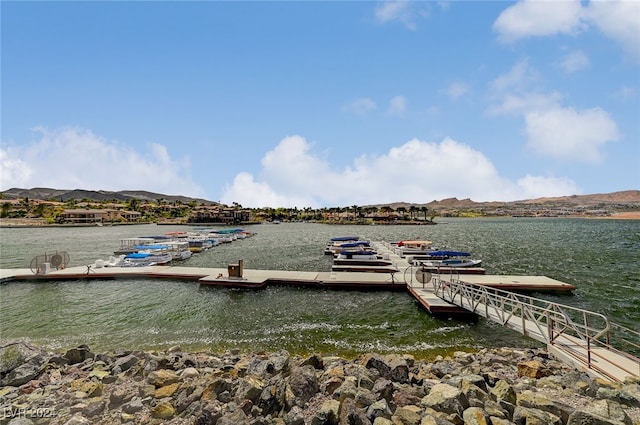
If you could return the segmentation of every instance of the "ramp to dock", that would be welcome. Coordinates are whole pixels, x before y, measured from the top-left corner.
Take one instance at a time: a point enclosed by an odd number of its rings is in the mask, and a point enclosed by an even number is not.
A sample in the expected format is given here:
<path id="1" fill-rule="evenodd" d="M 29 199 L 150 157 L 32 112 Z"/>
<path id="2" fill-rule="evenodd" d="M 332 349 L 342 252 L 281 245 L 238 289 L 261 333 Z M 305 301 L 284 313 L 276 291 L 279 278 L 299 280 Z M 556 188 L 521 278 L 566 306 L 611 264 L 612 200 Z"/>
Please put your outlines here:
<path id="1" fill-rule="evenodd" d="M 593 312 L 493 288 L 458 280 L 447 280 L 437 276 L 433 280 L 434 293 L 444 300 L 523 334 L 546 344 L 549 350 L 558 357 L 593 376 L 622 383 L 627 377 L 640 378 L 640 359 L 627 351 L 640 352 L 640 333 L 609 322 L 604 315 Z"/>

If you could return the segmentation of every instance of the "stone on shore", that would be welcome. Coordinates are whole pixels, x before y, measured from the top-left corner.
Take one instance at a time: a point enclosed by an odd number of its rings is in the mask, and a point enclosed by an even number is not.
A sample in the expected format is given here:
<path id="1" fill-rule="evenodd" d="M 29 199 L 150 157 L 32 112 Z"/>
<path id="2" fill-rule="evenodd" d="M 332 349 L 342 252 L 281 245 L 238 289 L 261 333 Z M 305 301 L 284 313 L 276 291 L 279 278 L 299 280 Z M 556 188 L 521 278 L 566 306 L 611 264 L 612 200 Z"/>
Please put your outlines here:
<path id="1" fill-rule="evenodd" d="M 239 425 L 337 425 L 341 424 L 382 425 L 504 425 L 522 424 L 593 425 L 640 425 L 640 379 L 630 379 L 623 383 L 614 383 L 592 378 L 560 362 L 543 350 L 498 348 L 467 353 L 460 352 L 430 360 L 416 359 L 411 356 L 367 353 L 353 359 L 315 355 L 296 357 L 284 351 L 273 353 L 242 353 L 235 349 L 222 353 L 185 353 L 177 346 L 166 352 L 118 351 L 95 353 L 82 345 L 57 354 L 20 342 L 8 342 L 0 346 L 0 407 L 6 413 L 0 424 L 46 424 L 57 425 L 98 423 L 108 425 L 144 423 L 154 424 Z M 28 417 L 17 415 L 30 409 L 48 417 Z"/>

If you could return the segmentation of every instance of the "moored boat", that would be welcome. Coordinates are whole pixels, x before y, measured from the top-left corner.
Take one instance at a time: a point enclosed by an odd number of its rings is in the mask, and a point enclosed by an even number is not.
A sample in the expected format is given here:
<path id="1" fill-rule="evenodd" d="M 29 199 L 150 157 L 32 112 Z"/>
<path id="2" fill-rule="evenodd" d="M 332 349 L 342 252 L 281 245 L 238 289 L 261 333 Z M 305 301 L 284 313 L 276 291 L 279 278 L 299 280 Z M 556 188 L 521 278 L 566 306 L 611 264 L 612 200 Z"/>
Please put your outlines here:
<path id="1" fill-rule="evenodd" d="M 418 264 L 429 268 L 438 268 L 442 267 L 449 268 L 455 268 L 480 267 L 482 264 L 482 260 L 477 260 L 465 258 L 449 258 L 442 260 L 420 261 L 419 260 Z"/>
<path id="2" fill-rule="evenodd" d="M 333 265 L 350 265 L 373 266 L 390 266 L 393 264 L 387 257 L 386 259 L 372 251 L 358 250 L 360 251 L 342 251 L 334 258 Z"/>
<path id="3" fill-rule="evenodd" d="M 419 254 L 424 255 L 428 254 L 429 251 L 433 251 L 432 242 L 427 240 L 404 240 L 396 243 L 396 251 L 400 256 L 409 255 L 414 255 Z"/>
<path id="4" fill-rule="evenodd" d="M 192 253 L 189 247 L 189 242 L 185 240 L 176 240 L 167 242 L 166 243 L 169 249 L 168 250 L 171 255 L 173 260 L 184 260 L 191 257 Z"/>
<path id="5" fill-rule="evenodd" d="M 354 236 L 346 236 L 340 237 L 332 238 L 324 250 L 324 254 L 329 255 L 337 255 L 340 251 L 347 250 L 368 250 L 370 247 L 370 241 L 362 240 L 358 237 Z"/>
<path id="6" fill-rule="evenodd" d="M 132 237 L 130 238 L 125 238 L 120 240 L 120 247 L 114 251 L 114 255 L 124 255 L 135 252 L 139 250 L 136 246 L 145 245 L 153 245 L 156 241 L 153 237 Z"/>

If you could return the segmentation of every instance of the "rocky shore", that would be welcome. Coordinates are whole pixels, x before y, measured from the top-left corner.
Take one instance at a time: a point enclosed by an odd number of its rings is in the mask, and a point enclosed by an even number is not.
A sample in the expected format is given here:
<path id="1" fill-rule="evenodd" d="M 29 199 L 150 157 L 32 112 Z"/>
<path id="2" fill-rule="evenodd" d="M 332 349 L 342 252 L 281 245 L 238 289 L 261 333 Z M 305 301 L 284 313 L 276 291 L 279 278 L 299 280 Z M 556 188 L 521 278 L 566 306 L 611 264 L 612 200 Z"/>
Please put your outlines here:
<path id="1" fill-rule="evenodd" d="M 189 353 L 175 347 L 165 352 L 151 352 L 119 350 L 94 354 L 87 345 L 73 348 L 63 353 L 53 353 L 17 340 L 0 344 L 0 424 L 22 425 L 35 424 L 144 424 L 291 425 L 351 424 L 395 425 L 508 424 L 640 425 L 640 380 L 616 384 L 594 379 L 556 360 L 544 350 L 500 348 L 454 353 L 451 357 L 419 360 L 407 355 L 383 355 L 368 353 L 354 359 L 314 355 L 306 357 L 293 356 L 284 351 L 272 353 L 243 353 L 233 350 L 218 354 L 201 352 Z"/>

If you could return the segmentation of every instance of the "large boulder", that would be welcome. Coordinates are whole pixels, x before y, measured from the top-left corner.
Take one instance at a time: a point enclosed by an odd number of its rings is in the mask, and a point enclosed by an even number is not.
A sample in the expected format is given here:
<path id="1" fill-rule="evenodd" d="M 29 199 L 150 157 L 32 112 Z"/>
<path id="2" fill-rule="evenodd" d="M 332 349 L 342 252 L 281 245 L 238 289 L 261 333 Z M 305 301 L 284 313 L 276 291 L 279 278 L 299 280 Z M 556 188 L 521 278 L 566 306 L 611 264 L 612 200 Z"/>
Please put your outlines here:
<path id="1" fill-rule="evenodd" d="M 469 407 L 468 401 L 460 389 L 447 384 L 437 384 L 431 388 L 431 391 L 421 401 L 421 407 L 430 408 L 437 411 L 449 414 L 455 414 L 462 418 L 464 410 Z"/>
<path id="2" fill-rule="evenodd" d="M 7 342 L 0 345 L 0 386 L 20 386 L 36 378 L 43 372 L 53 355 L 40 348 L 21 342 Z"/>
<path id="3" fill-rule="evenodd" d="M 310 365 L 299 367 L 294 367 L 291 372 L 287 380 L 287 394 L 291 394 L 292 398 L 287 400 L 287 405 L 292 406 L 296 405 L 302 407 L 319 391 L 319 387 L 314 367 Z"/>
<path id="4" fill-rule="evenodd" d="M 611 400 L 596 400 L 585 408 L 574 411 L 568 418 L 567 425 L 632 425 L 632 421 L 619 403 Z"/>

